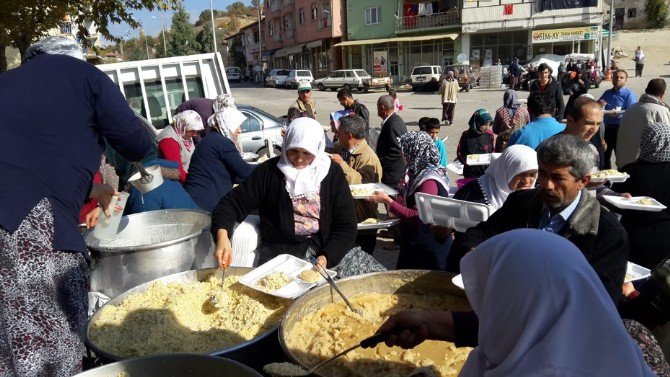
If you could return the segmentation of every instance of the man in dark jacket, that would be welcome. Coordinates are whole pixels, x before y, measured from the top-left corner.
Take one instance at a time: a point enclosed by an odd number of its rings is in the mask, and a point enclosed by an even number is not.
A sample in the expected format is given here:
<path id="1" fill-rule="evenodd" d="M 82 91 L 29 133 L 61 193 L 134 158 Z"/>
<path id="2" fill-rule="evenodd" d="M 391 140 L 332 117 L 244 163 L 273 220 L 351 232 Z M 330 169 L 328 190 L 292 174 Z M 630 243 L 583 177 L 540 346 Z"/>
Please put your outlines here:
<path id="1" fill-rule="evenodd" d="M 565 106 L 561 84 L 552 77 L 552 70 L 547 63 L 541 63 L 538 68 L 538 79 L 530 83 L 530 93 L 541 92 L 548 92 L 555 100 L 556 108 L 554 116 L 557 121 L 561 122 L 564 116 Z"/>
<path id="2" fill-rule="evenodd" d="M 587 142 L 575 136 L 569 135 L 557 135 L 546 140 L 538 146 L 539 178 L 539 189 L 518 191 L 510 194 L 504 205 L 487 220 L 468 230 L 456 247 L 460 251 L 468 251 L 495 235 L 517 228 L 537 228 L 564 236 L 578 247 L 599 277 L 615 303 L 619 301 L 622 295 L 622 287 L 626 270 L 629 249 L 626 231 L 614 216 L 589 194 L 585 187 L 589 183 L 594 162 L 593 154 Z"/>
<path id="3" fill-rule="evenodd" d="M 382 95 L 377 102 L 377 107 L 378 115 L 382 120 L 382 126 L 376 146 L 376 152 L 380 160 L 382 168 L 382 177 L 381 182 L 395 189 L 402 179 L 404 174 L 406 164 L 403 158 L 398 138 L 402 135 L 407 132 L 405 123 L 401 117 L 395 113 L 393 103 L 393 97 L 389 95 Z"/>

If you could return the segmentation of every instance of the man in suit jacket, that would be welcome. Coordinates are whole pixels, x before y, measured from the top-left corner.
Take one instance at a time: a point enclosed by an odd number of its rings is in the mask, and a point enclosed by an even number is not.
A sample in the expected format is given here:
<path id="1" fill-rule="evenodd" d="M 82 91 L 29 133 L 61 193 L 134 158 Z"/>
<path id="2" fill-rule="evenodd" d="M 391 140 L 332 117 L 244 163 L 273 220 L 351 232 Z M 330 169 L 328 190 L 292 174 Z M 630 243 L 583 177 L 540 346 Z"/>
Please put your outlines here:
<path id="1" fill-rule="evenodd" d="M 377 102 L 377 111 L 378 115 L 382 120 L 382 126 L 376 146 L 376 152 L 382 165 L 382 177 L 381 182 L 393 188 L 397 188 L 404 175 L 406 164 L 403 158 L 398 138 L 402 135 L 407 132 L 405 123 L 401 117 L 395 113 L 393 103 L 393 97 L 389 95 L 382 95 Z"/>

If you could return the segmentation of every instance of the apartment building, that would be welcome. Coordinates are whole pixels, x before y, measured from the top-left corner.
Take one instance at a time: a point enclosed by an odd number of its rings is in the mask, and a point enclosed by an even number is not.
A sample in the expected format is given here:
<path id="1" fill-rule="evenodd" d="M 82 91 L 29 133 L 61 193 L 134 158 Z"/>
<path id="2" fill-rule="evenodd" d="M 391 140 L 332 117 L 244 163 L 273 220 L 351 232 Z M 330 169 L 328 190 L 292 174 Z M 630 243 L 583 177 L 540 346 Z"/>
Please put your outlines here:
<path id="1" fill-rule="evenodd" d="M 327 75 L 332 70 L 341 68 L 344 62 L 340 50 L 331 48 L 341 41 L 346 28 L 343 1 L 336 0 L 265 0 L 265 16 L 267 26 L 265 30 L 266 44 L 266 53 L 270 58 L 272 68 L 299 69 L 310 69 L 316 78 Z"/>

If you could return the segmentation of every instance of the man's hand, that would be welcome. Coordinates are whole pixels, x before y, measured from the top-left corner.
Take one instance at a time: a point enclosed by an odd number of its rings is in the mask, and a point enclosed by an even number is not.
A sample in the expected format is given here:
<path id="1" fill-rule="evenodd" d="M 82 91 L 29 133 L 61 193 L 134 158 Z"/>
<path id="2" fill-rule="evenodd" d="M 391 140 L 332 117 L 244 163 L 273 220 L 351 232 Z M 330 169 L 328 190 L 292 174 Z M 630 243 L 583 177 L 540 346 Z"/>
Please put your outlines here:
<path id="1" fill-rule="evenodd" d="M 333 153 L 328 155 L 330 156 L 332 162 L 336 163 L 339 165 L 346 164 L 343 159 L 339 153 Z"/>
<path id="2" fill-rule="evenodd" d="M 377 331 L 377 333 L 388 333 L 393 334 L 385 342 L 387 346 L 391 347 L 396 345 L 406 349 L 411 349 L 428 339 L 453 341 L 454 334 L 453 329 L 453 318 L 450 312 L 440 311 L 425 311 L 411 310 L 409 311 L 403 311 L 391 316 Z"/>
<path id="3" fill-rule="evenodd" d="M 224 270 L 230 265 L 232 258 L 232 248 L 230 240 L 227 233 L 227 230 L 223 229 L 219 229 L 217 232 L 217 239 L 216 246 L 214 254 L 221 269 Z"/>

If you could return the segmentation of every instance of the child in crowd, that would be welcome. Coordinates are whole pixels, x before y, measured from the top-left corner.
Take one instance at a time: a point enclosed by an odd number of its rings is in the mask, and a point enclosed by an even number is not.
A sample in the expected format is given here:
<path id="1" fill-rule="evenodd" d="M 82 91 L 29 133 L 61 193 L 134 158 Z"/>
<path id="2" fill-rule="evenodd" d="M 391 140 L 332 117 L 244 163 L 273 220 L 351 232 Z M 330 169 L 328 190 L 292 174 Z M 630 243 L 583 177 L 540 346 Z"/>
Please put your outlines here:
<path id="1" fill-rule="evenodd" d="M 485 154 L 494 152 L 494 135 L 490 128 L 493 119 L 489 113 L 484 109 L 478 109 L 472 116 L 469 121 L 469 126 L 468 130 L 464 131 L 459 141 L 457 149 L 457 155 L 458 159 L 464 166 L 463 172 L 464 178 L 479 178 L 489 165 L 471 166 L 466 163 L 467 156 L 473 154 Z"/>
<path id="2" fill-rule="evenodd" d="M 388 94 L 394 98 L 394 103 L 393 101 L 394 106 L 394 110 L 397 114 L 398 112 L 404 109 L 404 106 L 400 103 L 396 93 L 395 89 L 389 88 L 391 87 L 387 85 L 387 90 Z"/>
<path id="3" fill-rule="evenodd" d="M 440 128 L 440 123 L 439 119 L 435 118 L 426 117 L 422 117 L 419 121 L 419 129 L 429 134 L 434 141 L 434 143 L 440 155 L 440 161 L 439 165 L 444 168 L 446 168 L 448 159 L 447 155 L 447 151 L 445 146 L 443 142 L 438 136 Z"/>

